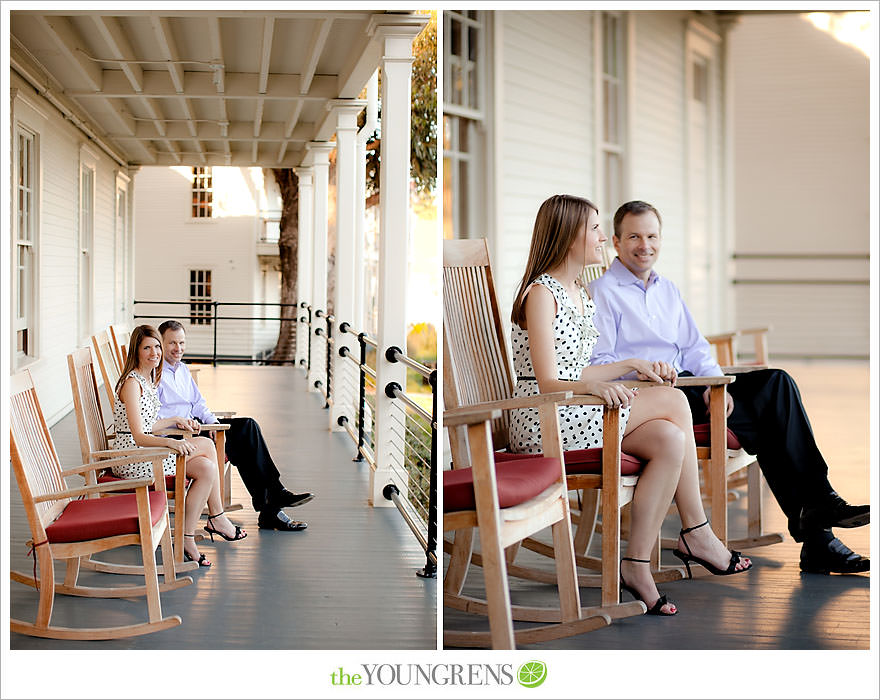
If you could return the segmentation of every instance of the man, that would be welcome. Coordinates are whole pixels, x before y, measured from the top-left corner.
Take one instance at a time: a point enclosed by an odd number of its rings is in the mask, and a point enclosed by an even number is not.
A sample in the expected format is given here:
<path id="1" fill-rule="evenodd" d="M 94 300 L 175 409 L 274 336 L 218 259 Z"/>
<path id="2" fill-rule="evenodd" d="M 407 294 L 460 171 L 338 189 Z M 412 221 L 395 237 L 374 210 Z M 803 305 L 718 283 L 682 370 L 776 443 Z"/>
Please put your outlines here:
<path id="1" fill-rule="evenodd" d="M 857 527 L 869 523 L 869 506 L 849 506 L 832 488 L 827 477 L 828 468 L 817 446 L 795 381 L 781 369 L 765 369 L 737 375 L 736 381 L 728 386 L 728 425 L 748 452 L 756 455 L 765 478 L 788 520 L 788 529 L 795 540 L 803 543 L 800 558 L 801 571 L 820 573 L 852 573 L 869 571 L 869 560 L 854 553 L 833 535 L 831 527 Z M 723 374 L 710 352 L 709 344 L 699 332 L 675 285 L 652 270 L 661 249 L 661 219 L 658 211 L 646 202 L 634 201 L 622 205 L 615 214 L 613 243 L 618 256 L 604 275 L 589 285 L 596 307 L 595 324 L 600 334 L 591 362 L 603 364 L 630 357 L 667 361 L 678 373 L 713 377 Z M 708 388 L 685 388 L 695 423 L 707 422 Z"/>
<path id="2" fill-rule="evenodd" d="M 302 505 L 314 499 L 313 493 L 292 493 L 281 484 L 279 472 L 272 459 L 258 423 L 251 418 L 232 418 L 228 420 L 230 426 L 226 433 L 225 452 L 231 462 L 236 465 L 244 483 L 251 496 L 254 509 L 259 512 L 258 523 L 260 528 L 287 531 L 306 530 L 307 523 L 290 519 L 282 509 Z M 167 320 L 158 327 L 163 341 L 164 364 L 158 392 L 161 406 L 158 417 L 184 416 L 208 425 L 219 422 L 208 408 L 187 366 L 182 363 L 186 343 L 183 326 L 177 321 Z"/>

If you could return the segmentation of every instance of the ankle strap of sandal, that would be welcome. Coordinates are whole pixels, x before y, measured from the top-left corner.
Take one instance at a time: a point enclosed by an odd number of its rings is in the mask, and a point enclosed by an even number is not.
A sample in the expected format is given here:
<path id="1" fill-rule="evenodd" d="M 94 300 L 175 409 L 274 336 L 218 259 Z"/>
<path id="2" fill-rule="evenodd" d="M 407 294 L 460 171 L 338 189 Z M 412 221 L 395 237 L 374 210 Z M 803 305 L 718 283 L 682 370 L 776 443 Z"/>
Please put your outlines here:
<path id="1" fill-rule="evenodd" d="M 188 534 L 184 533 L 184 537 L 195 538 L 195 535 L 193 534 Z"/>
<path id="2" fill-rule="evenodd" d="M 684 528 L 679 531 L 681 535 L 687 534 L 693 531 L 709 524 L 708 518 L 707 520 L 700 524 L 689 528 Z"/>
<path id="3" fill-rule="evenodd" d="M 220 516 L 225 514 L 225 511 L 221 511 L 220 513 L 212 515 L 210 514 L 207 515 L 207 519 L 209 520 L 220 517 Z"/>
<path id="4" fill-rule="evenodd" d="M 639 563 L 650 563 L 650 560 L 631 558 L 633 557 L 623 557 L 622 556 L 621 561 L 629 561 Z"/>

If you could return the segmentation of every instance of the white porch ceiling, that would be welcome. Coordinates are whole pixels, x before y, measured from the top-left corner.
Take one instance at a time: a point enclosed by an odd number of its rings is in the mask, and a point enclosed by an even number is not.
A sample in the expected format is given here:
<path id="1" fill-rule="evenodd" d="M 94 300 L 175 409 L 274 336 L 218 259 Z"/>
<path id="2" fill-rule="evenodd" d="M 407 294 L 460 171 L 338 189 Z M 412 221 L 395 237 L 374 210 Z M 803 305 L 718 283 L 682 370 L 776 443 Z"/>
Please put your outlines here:
<path id="1" fill-rule="evenodd" d="M 382 58 L 375 27 L 391 24 L 424 24 L 426 17 L 406 12 L 312 11 L 74 11 L 11 11 L 10 64 L 16 71 L 62 110 L 67 110 L 104 148 L 129 165 L 162 165 L 296 167 L 306 155 L 306 142 L 328 140 L 334 133 L 329 101 L 356 98 Z"/>

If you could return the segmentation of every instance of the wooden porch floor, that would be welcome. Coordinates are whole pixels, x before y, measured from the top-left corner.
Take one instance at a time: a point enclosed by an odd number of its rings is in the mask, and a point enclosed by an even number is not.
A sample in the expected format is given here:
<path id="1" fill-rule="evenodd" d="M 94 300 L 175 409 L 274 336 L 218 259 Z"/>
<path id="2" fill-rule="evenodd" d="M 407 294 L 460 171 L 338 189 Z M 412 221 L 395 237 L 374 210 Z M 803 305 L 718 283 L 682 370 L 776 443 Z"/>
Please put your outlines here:
<path id="1" fill-rule="evenodd" d="M 717 650 L 798 649 L 829 650 L 870 649 L 870 580 L 867 574 L 847 576 L 802 574 L 799 569 L 800 546 L 786 532 L 786 520 L 769 491 L 765 489 L 766 531 L 784 531 L 786 540 L 779 544 L 747 551 L 755 566 L 748 574 L 677 581 L 659 586 L 679 606 L 679 614 L 672 618 L 642 616 L 613 622 L 609 627 L 568 639 L 532 645 L 528 649 L 633 649 L 637 650 L 684 649 Z M 849 503 L 866 503 L 870 501 L 869 450 L 869 367 L 867 362 L 815 362 L 787 362 L 784 366 L 798 382 L 819 445 L 829 465 L 829 477 L 833 486 Z M 555 589 L 512 578 L 512 602 L 524 605 L 556 605 Z M 871 549 L 871 527 L 834 531 L 853 550 L 868 557 Z M 488 628 L 483 618 L 446 609 L 443 624 L 457 630 Z M 739 500 L 730 511 L 730 526 L 734 533 L 745 531 L 745 499 Z M 482 576 L 479 567 L 472 567 L 464 592 L 482 597 Z M 548 560 L 523 550 L 516 560 L 547 567 Z M 598 589 L 581 589 L 582 605 L 599 605 Z M 680 527 L 677 516 L 666 519 L 663 534 L 673 538 Z M 662 563 L 672 566 L 681 562 L 665 551 Z"/>
<path id="2" fill-rule="evenodd" d="M 199 383 L 211 407 L 257 418 L 288 489 L 315 492 L 315 501 L 287 513 L 310 524 L 305 532 L 260 531 L 248 494 L 234 468 L 233 500 L 245 506 L 230 516 L 247 530 L 248 538 L 234 543 L 203 541 L 199 546 L 215 564 L 210 569 L 193 571 L 194 585 L 162 595 L 163 613 L 181 615 L 184 624 L 170 630 L 125 640 L 94 642 L 64 642 L 10 634 L 10 649 L 436 649 L 436 581 L 419 578 L 414 573 L 425 565 L 425 555 L 395 507 L 372 508 L 366 503 L 369 468 L 365 462 L 353 462 L 354 446 L 346 434 L 327 431 L 328 418 L 319 396 L 306 392 L 302 373 L 291 368 L 222 366 L 202 368 Z M 144 599 L 98 600 L 57 596 L 52 624 L 90 626 L 121 624 L 146 618 Z M 10 568 L 28 573 L 33 568 L 24 544 L 30 535 L 14 479 L 11 485 Z M 64 466 L 81 463 L 74 415 L 70 413 L 51 430 Z M 13 617 L 32 621 L 36 612 L 37 592 L 14 582 L 10 587 L 10 612 Z M 111 554 L 137 557 L 132 547 Z M 100 576 L 107 577 L 86 571 L 83 582 Z"/>

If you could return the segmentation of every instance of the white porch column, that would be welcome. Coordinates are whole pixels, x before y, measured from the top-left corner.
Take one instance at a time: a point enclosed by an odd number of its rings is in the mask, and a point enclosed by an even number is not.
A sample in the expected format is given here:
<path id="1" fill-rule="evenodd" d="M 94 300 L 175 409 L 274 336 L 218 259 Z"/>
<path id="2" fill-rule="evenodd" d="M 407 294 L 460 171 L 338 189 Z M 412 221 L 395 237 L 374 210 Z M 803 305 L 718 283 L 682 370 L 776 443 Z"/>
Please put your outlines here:
<path id="1" fill-rule="evenodd" d="M 385 394 L 385 389 L 392 381 L 406 388 L 406 373 L 403 364 L 388 362 L 384 354 L 391 345 L 406 350 L 406 294 L 408 247 L 411 104 L 412 41 L 422 28 L 419 24 L 377 26 L 375 32 L 383 49 L 380 64 L 383 76 L 382 89 L 380 196 L 380 238 L 379 253 L 377 378 L 374 447 L 377 468 L 371 474 L 370 501 L 373 506 L 392 506 L 392 502 L 383 497 L 382 490 L 389 483 L 393 465 L 402 465 L 404 456 L 403 431 L 398 424 L 404 420 L 404 410 Z"/>
<path id="2" fill-rule="evenodd" d="M 312 280 L 313 198 L 313 170 L 308 167 L 295 168 L 298 179 L 298 238 L 297 263 L 297 301 L 312 304 Z M 304 371 L 308 360 L 307 350 L 309 341 L 307 324 L 299 323 L 297 327 L 296 358 L 297 366 L 302 367 Z M 308 311 L 303 308 L 297 308 L 298 317 L 308 317 Z"/>
<path id="3" fill-rule="evenodd" d="M 357 180 L 356 187 L 357 196 L 355 246 L 355 271 L 354 288 L 356 292 L 354 299 L 354 307 L 355 325 L 358 331 L 369 332 L 366 327 L 365 304 L 366 291 L 365 286 L 365 265 L 364 256 L 366 228 L 366 144 L 378 125 L 378 70 L 373 73 L 367 84 L 366 91 L 367 97 L 366 120 L 357 138 L 356 169 Z"/>
<path id="4" fill-rule="evenodd" d="M 326 362 L 325 345 L 315 333 L 316 328 L 321 328 L 326 332 L 326 320 L 315 316 L 317 310 L 327 313 L 327 258 L 329 167 L 329 153 L 336 145 L 328 142 L 309 142 L 306 146 L 309 152 L 307 157 L 314 174 L 313 221 L 313 242 L 312 257 L 313 263 L 312 290 L 313 324 L 311 369 L 309 373 L 308 384 L 310 389 L 316 389 L 315 382 L 320 382 L 320 387 L 326 384 Z"/>
<path id="5" fill-rule="evenodd" d="M 352 427 L 355 423 L 355 415 L 352 408 L 353 394 L 357 389 L 357 375 L 350 360 L 339 355 L 340 348 L 347 347 L 357 358 L 358 346 L 354 335 L 339 332 L 340 323 L 346 322 L 352 326 L 352 330 L 359 331 L 354 314 L 354 299 L 357 292 L 354 285 L 355 273 L 355 243 L 357 199 L 364 196 L 356 190 L 358 164 L 356 160 L 357 116 L 366 104 L 363 100 L 338 99 L 331 102 L 328 108 L 334 110 L 336 117 L 336 250 L 334 300 L 334 314 L 336 318 L 332 331 L 335 342 L 332 355 L 333 379 L 331 397 L 330 430 L 343 430 L 338 421 L 339 416 L 346 416 Z"/>

